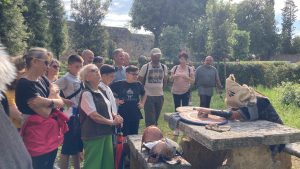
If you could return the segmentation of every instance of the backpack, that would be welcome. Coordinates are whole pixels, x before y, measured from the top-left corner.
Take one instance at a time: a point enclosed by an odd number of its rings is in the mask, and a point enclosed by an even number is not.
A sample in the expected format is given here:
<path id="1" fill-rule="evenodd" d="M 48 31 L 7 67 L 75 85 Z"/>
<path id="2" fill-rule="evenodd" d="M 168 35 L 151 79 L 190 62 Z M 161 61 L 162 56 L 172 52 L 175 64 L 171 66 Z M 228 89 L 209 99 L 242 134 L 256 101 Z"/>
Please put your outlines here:
<path id="1" fill-rule="evenodd" d="M 147 76 L 148 74 L 149 64 L 151 63 L 147 63 L 146 71 L 143 81 L 143 83 L 141 84 L 145 85 Z M 162 68 L 164 73 L 165 73 L 165 68 L 163 64 L 161 62 L 160 64 Z"/>
<path id="2" fill-rule="evenodd" d="M 188 68 L 189 78 L 191 76 L 191 72 L 190 67 L 189 65 Z M 178 64 L 175 68 L 174 72 L 172 73 L 175 74 L 178 67 Z"/>

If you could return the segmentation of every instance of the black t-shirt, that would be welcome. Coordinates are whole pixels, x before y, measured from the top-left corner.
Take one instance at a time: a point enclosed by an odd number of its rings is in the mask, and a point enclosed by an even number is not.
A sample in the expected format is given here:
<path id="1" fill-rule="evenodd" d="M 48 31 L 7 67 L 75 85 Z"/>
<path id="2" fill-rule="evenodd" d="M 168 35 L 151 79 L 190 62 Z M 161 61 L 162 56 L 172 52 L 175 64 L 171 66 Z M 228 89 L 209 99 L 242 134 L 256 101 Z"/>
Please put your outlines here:
<path id="1" fill-rule="evenodd" d="M 24 114 L 32 115 L 37 114 L 36 112 L 29 107 L 27 102 L 31 99 L 35 97 L 40 96 L 46 98 L 49 96 L 49 82 L 44 76 L 37 81 L 31 81 L 27 79 L 23 78 L 21 78 L 18 82 L 16 87 L 15 96 L 16 104 L 19 110 Z"/>
<path id="2" fill-rule="evenodd" d="M 115 97 L 121 100 L 124 100 L 124 104 L 120 105 L 118 109 L 118 113 L 123 117 L 124 121 L 135 121 L 139 120 L 143 118 L 139 108 L 138 109 L 138 104 L 140 100 L 140 96 L 143 96 L 145 93 L 144 86 L 139 82 L 129 83 L 126 81 L 119 81 L 112 83 L 110 87 Z"/>

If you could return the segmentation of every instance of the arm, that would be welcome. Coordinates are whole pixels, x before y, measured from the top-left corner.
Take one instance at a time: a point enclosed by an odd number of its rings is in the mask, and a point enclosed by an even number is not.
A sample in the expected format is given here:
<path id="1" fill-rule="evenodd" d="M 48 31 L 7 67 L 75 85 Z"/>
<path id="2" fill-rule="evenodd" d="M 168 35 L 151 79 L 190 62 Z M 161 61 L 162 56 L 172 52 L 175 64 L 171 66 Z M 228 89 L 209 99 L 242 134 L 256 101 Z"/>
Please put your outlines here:
<path id="1" fill-rule="evenodd" d="M 230 111 L 226 111 L 214 109 L 207 108 L 202 107 L 195 109 L 198 110 L 198 115 L 206 114 L 210 114 L 226 118 L 231 118 L 232 116 L 232 112 Z"/>
<path id="2" fill-rule="evenodd" d="M 45 98 L 40 96 L 33 97 L 32 99 L 29 99 L 27 103 L 30 108 L 38 114 L 42 116 L 47 118 L 50 114 L 54 106 L 55 107 L 63 107 L 64 103 L 62 99 L 60 98 L 57 86 L 55 85 L 51 85 L 50 88 L 50 93 L 48 97 L 49 98 Z"/>
<path id="3" fill-rule="evenodd" d="M 123 121 L 123 120 L 119 115 L 115 115 L 113 116 L 113 120 L 109 119 L 106 118 L 99 114 L 96 109 L 95 104 L 93 100 L 92 96 L 90 92 L 85 91 L 82 95 L 82 97 L 80 105 L 83 111 L 93 120 L 97 123 L 109 125 L 118 125 L 122 123 Z"/>
<path id="4" fill-rule="evenodd" d="M 143 109 L 144 107 L 145 101 L 146 103 L 147 96 L 145 93 L 141 98 L 141 99 L 138 106 L 139 106 L 140 109 Z"/>

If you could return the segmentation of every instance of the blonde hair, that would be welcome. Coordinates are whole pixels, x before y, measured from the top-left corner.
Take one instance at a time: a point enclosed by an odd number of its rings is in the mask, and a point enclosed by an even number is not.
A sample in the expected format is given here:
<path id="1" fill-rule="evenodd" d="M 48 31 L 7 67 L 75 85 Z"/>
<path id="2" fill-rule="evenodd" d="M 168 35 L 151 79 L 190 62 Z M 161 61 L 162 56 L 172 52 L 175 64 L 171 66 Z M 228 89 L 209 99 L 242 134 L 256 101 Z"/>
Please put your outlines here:
<path id="1" fill-rule="evenodd" d="M 83 82 L 85 87 L 89 89 L 93 89 L 91 87 L 91 85 L 89 81 L 87 81 L 87 76 L 90 70 L 93 69 L 98 69 L 98 67 L 94 64 L 88 64 L 84 66 L 83 66 L 79 73 L 80 78 L 82 82 Z"/>
<path id="2" fill-rule="evenodd" d="M 98 69 L 98 67 L 94 64 L 88 64 L 84 66 L 83 66 L 79 73 L 80 78 L 83 82 L 87 82 L 86 78 L 87 80 L 87 74 L 88 74 L 90 70 L 96 68 L 94 69 Z"/>

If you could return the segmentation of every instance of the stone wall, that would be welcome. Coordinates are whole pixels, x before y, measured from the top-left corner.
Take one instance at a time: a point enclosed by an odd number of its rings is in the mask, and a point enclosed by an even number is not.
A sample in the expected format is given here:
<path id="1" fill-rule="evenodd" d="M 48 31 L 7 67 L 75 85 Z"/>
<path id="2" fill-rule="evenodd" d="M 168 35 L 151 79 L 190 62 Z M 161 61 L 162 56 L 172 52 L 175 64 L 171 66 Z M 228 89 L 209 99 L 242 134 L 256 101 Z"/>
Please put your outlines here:
<path id="1" fill-rule="evenodd" d="M 148 55 L 154 43 L 154 36 L 150 35 L 140 34 L 131 33 L 127 28 L 113 27 L 106 27 L 107 30 L 110 35 L 110 38 L 115 42 L 117 47 L 119 48 L 123 48 L 125 51 L 129 53 L 132 58 L 136 59 L 141 55 L 149 56 Z"/>

